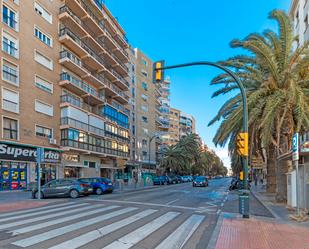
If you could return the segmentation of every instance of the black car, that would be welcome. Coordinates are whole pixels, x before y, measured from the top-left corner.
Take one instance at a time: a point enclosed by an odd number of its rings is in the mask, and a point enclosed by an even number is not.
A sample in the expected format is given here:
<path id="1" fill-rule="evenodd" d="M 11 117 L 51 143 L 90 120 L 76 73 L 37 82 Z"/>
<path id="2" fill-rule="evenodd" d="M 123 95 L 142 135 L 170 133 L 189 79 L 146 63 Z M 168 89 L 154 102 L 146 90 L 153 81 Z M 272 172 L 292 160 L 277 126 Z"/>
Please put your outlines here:
<path id="1" fill-rule="evenodd" d="M 170 180 L 171 185 L 172 184 L 176 184 L 179 183 L 179 178 L 178 180 L 177 176 L 169 176 Z"/>
<path id="2" fill-rule="evenodd" d="M 183 180 L 181 176 L 177 175 L 176 176 L 178 183 L 183 183 Z"/>
<path id="3" fill-rule="evenodd" d="M 193 181 L 193 187 L 199 186 L 206 187 L 208 186 L 208 179 L 206 177 L 202 176 L 200 176 L 196 177 Z"/>

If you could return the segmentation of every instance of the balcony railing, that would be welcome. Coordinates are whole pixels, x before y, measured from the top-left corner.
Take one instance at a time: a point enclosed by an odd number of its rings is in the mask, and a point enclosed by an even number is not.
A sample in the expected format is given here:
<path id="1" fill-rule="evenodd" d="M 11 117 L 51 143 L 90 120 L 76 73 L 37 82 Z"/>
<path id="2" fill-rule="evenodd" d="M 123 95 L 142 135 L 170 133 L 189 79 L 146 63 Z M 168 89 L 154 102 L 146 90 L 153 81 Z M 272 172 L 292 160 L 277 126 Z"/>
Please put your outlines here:
<path id="1" fill-rule="evenodd" d="M 66 13 L 68 13 L 78 24 L 82 25 L 82 21 L 73 13 L 69 7 L 65 5 L 66 6 L 62 6 L 59 11 L 59 14 Z"/>
<path id="2" fill-rule="evenodd" d="M 130 115 L 130 111 L 124 107 L 120 104 L 115 101 L 114 102 L 113 100 L 111 105 L 119 111 L 121 111 L 128 115 Z"/>
<path id="3" fill-rule="evenodd" d="M 97 91 L 88 84 L 70 74 L 66 72 L 64 72 L 60 74 L 60 80 L 63 81 L 68 81 L 78 87 L 82 89 L 88 93 L 103 100 L 105 99 L 105 97 L 101 95 L 99 95 Z"/>
<path id="4" fill-rule="evenodd" d="M 75 64 L 79 66 L 80 67 L 82 67 L 82 63 L 80 59 L 76 56 L 67 50 L 64 50 L 60 52 L 60 59 L 67 58 Z"/>
<path id="5" fill-rule="evenodd" d="M 61 120 L 61 125 L 69 125 L 75 128 L 80 129 L 96 134 L 96 135 L 104 137 L 105 135 L 105 134 L 104 130 L 94 126 L 88 124 L 72 118 L 68 117 L 62 117 Z"/>

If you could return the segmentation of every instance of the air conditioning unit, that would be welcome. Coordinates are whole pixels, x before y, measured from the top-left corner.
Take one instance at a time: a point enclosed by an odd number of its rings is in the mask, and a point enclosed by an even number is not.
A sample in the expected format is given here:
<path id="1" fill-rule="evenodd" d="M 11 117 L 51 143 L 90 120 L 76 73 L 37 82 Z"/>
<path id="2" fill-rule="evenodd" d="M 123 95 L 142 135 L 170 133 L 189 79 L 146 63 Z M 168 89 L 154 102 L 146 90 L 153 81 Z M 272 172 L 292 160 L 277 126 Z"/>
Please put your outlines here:
<path id="1" fill-rule="evenodd" d="M 55 146 L 56 142 L 56 139 L 50 138 L 49 141 L 50 144 L 54 144 Z"/>

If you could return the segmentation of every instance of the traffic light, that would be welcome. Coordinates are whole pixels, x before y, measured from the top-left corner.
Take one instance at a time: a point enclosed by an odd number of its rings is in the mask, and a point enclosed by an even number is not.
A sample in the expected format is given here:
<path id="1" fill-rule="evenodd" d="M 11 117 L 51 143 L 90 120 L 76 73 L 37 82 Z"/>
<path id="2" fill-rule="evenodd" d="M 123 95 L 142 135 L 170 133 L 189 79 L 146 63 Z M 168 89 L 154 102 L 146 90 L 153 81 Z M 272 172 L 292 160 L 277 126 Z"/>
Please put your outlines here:
<path id="1" fill-rule="evenodd" d="M 164 70 L 159 70 L 162 68 L 164 68 L 164 64 L 165 64 L 163 60 L 162 61 L 158 61 L 153 64 L 153 79 L 154 83 L 158 83 L 163 81 L 164 79 Z"/>
<path id="2" fill-rule="evenodd" d="M 237 136 L 236 142 L 237 152 L 240 156 L 248 156 L 248 133 L 239 133 Z"/>

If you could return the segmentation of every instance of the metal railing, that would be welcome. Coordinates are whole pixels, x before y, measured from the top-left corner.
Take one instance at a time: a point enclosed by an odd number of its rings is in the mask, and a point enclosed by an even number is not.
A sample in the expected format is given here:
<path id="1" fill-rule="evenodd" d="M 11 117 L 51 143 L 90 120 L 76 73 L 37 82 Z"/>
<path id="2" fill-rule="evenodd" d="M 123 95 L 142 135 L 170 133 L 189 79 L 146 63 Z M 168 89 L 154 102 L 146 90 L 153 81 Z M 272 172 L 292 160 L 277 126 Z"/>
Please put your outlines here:
<path id="1" fill-rule="evenodd" d="M 60 52 L 60 59 L 67 58 L 75 64 L 79 66 L 80 67 L 82 67 L 82 63 L 80 59 L 81 58 L 79 58 L 72 53 L 67 50 L 64 50 Z"/>

